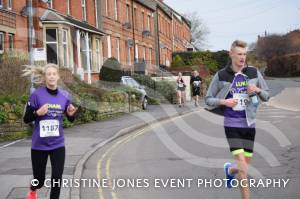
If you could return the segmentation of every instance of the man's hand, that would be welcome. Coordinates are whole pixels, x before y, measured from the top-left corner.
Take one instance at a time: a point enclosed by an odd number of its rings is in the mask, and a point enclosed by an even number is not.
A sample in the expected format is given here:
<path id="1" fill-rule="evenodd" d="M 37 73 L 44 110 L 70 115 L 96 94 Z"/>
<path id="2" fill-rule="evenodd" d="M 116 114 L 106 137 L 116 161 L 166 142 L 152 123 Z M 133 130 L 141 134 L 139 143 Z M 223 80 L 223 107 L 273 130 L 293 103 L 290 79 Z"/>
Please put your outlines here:
<path id="1" fill-rule="evenodd" d="M 36 113 L 38 116 L 45 116 L 43 115 L 47 114 L 48 110 L 48 104 L 45 104 L 37 110 Z"/>
<path id="2" fill-rule="evenodd" d="M 237 105 L 238 101 L 239 100 L 231 98 L 229 99 L 221 100 L 221 104 L 226 106 L 232 108 Z"/>
<path id="3" fill-rule="evenodd" d="M 254 84 L 250 84 L 247 89 L 248 94 L 249 93 L 254 93 L 252 92 L 258 93 L 262 90 L 255 85 Z"/>
<path id="4" fill-rule="evenodd" d="M 73 117 L 76 112 L 78 108 L 75 108 L 71 103 L 67 108 L 67 115 L 72 117 L 72 115 Z"/>

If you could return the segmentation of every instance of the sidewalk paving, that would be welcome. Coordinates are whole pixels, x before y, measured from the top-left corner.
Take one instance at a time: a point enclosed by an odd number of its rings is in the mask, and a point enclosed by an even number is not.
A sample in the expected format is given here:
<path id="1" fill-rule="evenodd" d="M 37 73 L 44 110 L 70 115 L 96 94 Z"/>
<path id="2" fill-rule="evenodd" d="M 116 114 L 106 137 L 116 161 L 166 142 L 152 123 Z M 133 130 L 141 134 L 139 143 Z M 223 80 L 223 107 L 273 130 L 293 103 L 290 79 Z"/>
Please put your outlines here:
<path id="1" fill-rule="evenodd" d="M 80 162 L 81 158 L 100 143 L 116 135 L 119 131 L 132 126 L 141 126 L 154 121 L 144 121 L 138 118 L 143 118 L 143 115 L 151 114 L 155 119 L 156 122 L 166 118 L 180 115 L 195 110 L 194 106 L 189 102 L 185 107 L 180 108 L 176 105 L 169 105 L 149 106 L 148 110 L 144 112 L 138 112 L 127 114 L 115 119 L 104 121 L 85 124 L 66 129 L 65 132 L 66 158 L 64 173 L 63 178 L 72 179 L 78 162 Z M 10 143 L 0 143 L 0 194 L 2 199 L 21 199 L 25 198 L 32 176 L 32 172 L 30 154 L 31 142 L 31 138 L 27 138 L 19 141 L 8 146 L 4 146 Z M 38 198 L 46 198 L 49 193 L 49 188 L 43 188 L 38 193 Z M 61 199 L 70 198 L 70 189 L 63 188 L 61 194 Z M 47 170 L 47 179 L 50 175 L 50 161 L 48 161 Z"/>

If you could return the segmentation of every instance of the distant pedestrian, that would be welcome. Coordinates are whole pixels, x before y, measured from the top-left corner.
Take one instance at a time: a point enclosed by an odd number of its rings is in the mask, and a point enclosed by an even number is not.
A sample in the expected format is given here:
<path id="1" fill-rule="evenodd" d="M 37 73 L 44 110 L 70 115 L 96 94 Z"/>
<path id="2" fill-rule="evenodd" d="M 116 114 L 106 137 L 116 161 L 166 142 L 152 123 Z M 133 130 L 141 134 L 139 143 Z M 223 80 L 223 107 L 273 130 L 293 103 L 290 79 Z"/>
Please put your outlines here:
<path id="1" fill-rule="evenodd" d="M 179 107 L 184 106 L 185 100 L 185 93 L 186 85 L 183 79 L 182 74 L 181 72 L 178 73 L 177 82 L 176 80 L 177 84 L 177 96 Z"/>
<path id="2" fill-rule="evenodd" d="M 194 70 L 196 71 L 193 71 L 190 81 L 190 83 L 192 90 L 192 95 L 194 102 L 195 106 L 197 107 L 199 104 L 200 91 L 202 78 L 199 75 L 198 71 Z"/>

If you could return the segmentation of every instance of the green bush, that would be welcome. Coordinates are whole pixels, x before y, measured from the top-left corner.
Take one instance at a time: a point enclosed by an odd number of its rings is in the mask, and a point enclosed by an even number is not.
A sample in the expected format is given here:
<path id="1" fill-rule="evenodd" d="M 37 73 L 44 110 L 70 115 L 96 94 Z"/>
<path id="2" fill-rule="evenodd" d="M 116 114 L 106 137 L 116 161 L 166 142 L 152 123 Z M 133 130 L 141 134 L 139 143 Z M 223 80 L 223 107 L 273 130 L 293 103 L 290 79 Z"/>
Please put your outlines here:
<path id="1" fill-rule="evenodd" d="M 148 97 L 148 104 L 151 105 L 159 105 L 160 103 L 159 99 L 154 98 L 150 97 Z"/>
<path id="2" fill-rule="evenodd" d="M 226 66 L 230 59 L 229 55 L 229 51 L 224 50 L 220 50 L 222 51 L 212 52 L 212 56 L 213 58 L 217 63 L 218 69 L 220 69 Z"/>
<path id="3" fill-rule="evenodd" d="M 216 72 L 218 69 L 218 62 L 214 59 L 213 54 L 212 52 L 208 51 L 200 51 L 198 52 L 185 52 L 175 53 L 173 54 L 174 60 L 176 57 L 180 57 L 184 64 L 182 64 L 188 66 L 192 66 L 196 65 L 199 66 L 203 65 L 204 66 L 212 73 Z"/>
<path id="4" fill-rule="evenodd" d="M 164 96 L 164 97 L 168 102 L 173 103 L 176 101 L 176 83 L 174 82 L 165 81 L 163 80 L 164 81 L 159 81 L 155 84 L 157 85 L 156 88 L 159 93 Z"/>
<path id="5" fill-rule="evenodd" d="M 0 124 L 6 123 L 7 122 L 9 113 L 13 113 L 16 117 L 21 118 L 23 114 L 24 108 L 25 105 L 28 100 L 28 97 L 26 96 L 0 96 Z"/>
<path id="6" fill-rule="evenodd" d="M 184 63 L 182 59 L 179 55 L 177 55 L 173 58 L 171 66 L 174 67 L 180 67 L 184 66 Z"/>
<path id="7" fill-rule="evenodd" d="M 120 82 L 121 80 L 122 73 L 121 68 L 121 66 L 117 59 L 112 57 L 112 58 L 107 59 L 104 63 L 102 67 L 99 75 L 100 79 L 100 80 L 112 82 Z"/>

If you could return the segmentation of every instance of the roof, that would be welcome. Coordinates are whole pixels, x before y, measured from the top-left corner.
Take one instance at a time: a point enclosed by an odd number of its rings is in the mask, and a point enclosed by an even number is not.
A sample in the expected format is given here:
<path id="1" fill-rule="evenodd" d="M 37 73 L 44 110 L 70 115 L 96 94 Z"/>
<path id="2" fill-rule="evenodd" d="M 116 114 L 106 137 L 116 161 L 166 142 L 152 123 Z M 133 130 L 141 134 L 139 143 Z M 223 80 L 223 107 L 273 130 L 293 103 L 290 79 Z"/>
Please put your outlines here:
<path id="1" fill-rule="evenodd" d="M 161 8 L 165 13 L 166 14 L 171 18 L 172 18 L 172 9 L 164 3 L 160 1 L 156 1 L 157 7 Z"/>
<path id="2" fill-rule="evenodd" d="M 186 23 L 189 27 L 190 29 L 191 27 L 191 22 L 182 15 L 180 14 L 172 8 L 165 3 L 160 1 L 158 1 L 156 0 L 157 5 L 168 15 L 171 17 L 172 15 L 173 14 L 177 19 Z"/>
<path id="3" fill-rule="evenodd" d="M 46 10 L 42 17 L 39 19 L 44 23 L 62 23 L 74 26 L 75 27 L 86 31 L 102 35 L 106 34 L 101 30 L 85 22 L 83 22 L 68 16 L 65 16 L 56 12 L 53 10 L 47 9 L 49 10 Z"/>
<path id="4" fill-rule="evenodd" d="M 153 11 L 156 10 L 156 2 L 153 0 L 136 0 L 136 1 L 145 6 L 153 10 Z"/>

